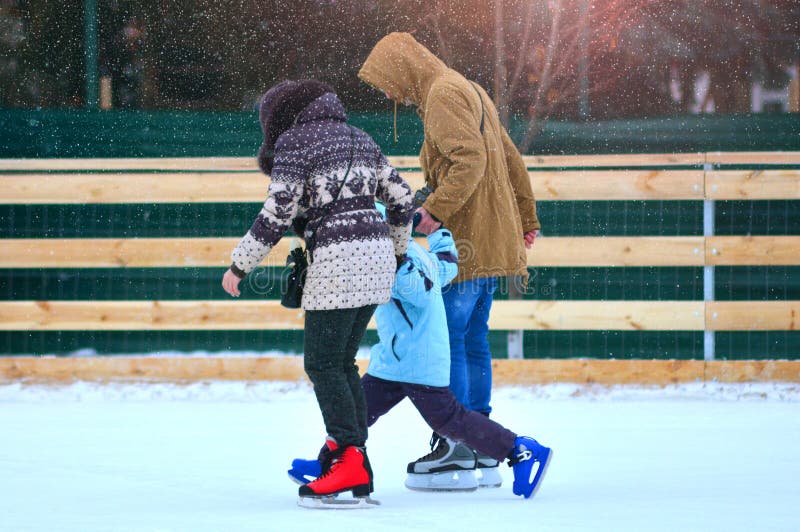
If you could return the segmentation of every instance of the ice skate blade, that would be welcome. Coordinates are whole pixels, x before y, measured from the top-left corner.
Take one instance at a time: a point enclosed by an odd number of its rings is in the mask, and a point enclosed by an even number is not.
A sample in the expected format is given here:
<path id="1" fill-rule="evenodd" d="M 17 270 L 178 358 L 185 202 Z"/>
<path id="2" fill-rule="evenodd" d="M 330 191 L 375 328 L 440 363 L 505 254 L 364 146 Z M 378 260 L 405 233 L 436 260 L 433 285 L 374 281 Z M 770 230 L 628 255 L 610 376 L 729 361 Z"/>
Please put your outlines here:
<path id="1" fill-rule="evenodd" d="M 538 491 L 546 474 L 553 455 L 553 450 L 549 449 L 547 456 L 544 461 L 540 462 L 532 480 L 527 479 L 523 479 L 522 483 L 518 482 L 515 470 L 515 478 L 513 486 L 513 494 L 522 496 L 526 499 L 533 498 Z M 532 488 L 530 493 L 526 493 L 529 488 Z"/>
<path id="2" fill-rule="evenodd" d="M 498 467 L 484 468 L 479 468 L 476 469 L 477 474 L 478 488 L 498 488 L 502 486 L 503 479 L 499 472 Z"/>
<path id="3" fill-rule="evenodd" d="M 417 473 L 409 473 L 406 478 L 405 485 L 408 489 L 416 491 L 466 492 L 471 492 L 477 490 L 478 483 L 473 470 L 464 470 L 462 471 L 449 471 L 445 472 L 421 474 Z"/>
<path id="4" fill-rule="evenodd" d="M 529 498 L 533 498 L 536 494 L 541 486 L 553 456 L 553 449 L 551 448 L 546 460 L 545 459 L 545 463 L 540 466 L 541 469 L 537 483 L 532 492 Z"/>
<path id="5" fill-rule="evenodd" d="M 346 498 L 340 498 L 334 495 L 320 497 L 302 496 L 298 498 L 298 506 L 311 509 L 345 510 L 360 509 L 370 509 L 380 505 L 379 501 L 368 496 L 364 497 Z"/>
<path id="6" fill-rule="evenodd" d="M 304 485 L 313 480 L 313 479 L 304 481 L 297 477 L 292 474 L 292 471 L 287 471 L 287 475 L 291 481 L 298 485 Z"/>

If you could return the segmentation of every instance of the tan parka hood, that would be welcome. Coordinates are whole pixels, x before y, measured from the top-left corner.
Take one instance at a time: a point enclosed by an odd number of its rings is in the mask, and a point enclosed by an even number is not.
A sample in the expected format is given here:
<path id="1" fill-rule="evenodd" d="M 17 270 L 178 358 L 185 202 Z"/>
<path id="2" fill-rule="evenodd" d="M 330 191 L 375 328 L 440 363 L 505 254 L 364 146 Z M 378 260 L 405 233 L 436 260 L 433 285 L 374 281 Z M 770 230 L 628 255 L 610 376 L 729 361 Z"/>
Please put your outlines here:
<path id="1" fill-rule="evenodd" d="M 402 32 L 393 32 L 384 37 L 376 44 L 364 63 L 358 74 L 360 79 L 379 90 L 389 94 L 395 99 L 412 103 L 423 110 L 427 96 L 433 81 L 449 68 L 425 47 L 416 41 L 411 34 Z"/>
<path id="2" fill-rule="evenodd" d="M 361 68 L 359 78 L 397 100 L 416 105 L 424 127 L 424 136 L 420 154 L 420 164 L 426 183 L 433 190 L 423 204 L 425 209 L 451 231 L 459 247 L 459 272 L 455 282 L 482 277 L 528 276 L 526 252 L 523 239 L 524 233 L 539 228 L 534 195 L 525 163 L 499 119 L 495 106 L 483 89 L 446 65 L 408 33 L 391 33 L 377 43 Z"/>

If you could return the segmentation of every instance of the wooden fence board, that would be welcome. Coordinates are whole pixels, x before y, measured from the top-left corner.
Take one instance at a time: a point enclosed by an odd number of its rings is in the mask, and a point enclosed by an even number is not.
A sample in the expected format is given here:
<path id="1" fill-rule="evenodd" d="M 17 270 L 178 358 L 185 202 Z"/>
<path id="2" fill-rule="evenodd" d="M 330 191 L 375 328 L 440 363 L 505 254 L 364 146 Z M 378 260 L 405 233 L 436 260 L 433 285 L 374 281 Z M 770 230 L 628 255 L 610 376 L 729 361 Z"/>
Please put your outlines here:
<path id="1" fill-rule="evenodd" d="M 0 301 L 0 330 L 279 330 L 284 329 L 295 330 L 303 328 L 303 312 L 296 310 L 284 309 L 277 300 L 211 300 L 195 301 Z M 493 329 L 504 330 L 533 329 L 556 330 L 703 330 L 703 302 L 684 301 L 495 301 L 488 325 Z"/>
<path id="2" fill-rule="evenodd" d="M 258 301 L 219 300 L 214 301 L 0 301 L 0 330 L 262 330 L 297 330 L 303 328 L 303 311 L 282 308 L 278 300 Z"/>
<path id="3" fill-rule="evenodd" d="M 410 171 L 400 171 L 399 173 L 404 180 L 408 183 L 413 192 L 425 186 L 425 182 L 424 177 L 421 171 L 415 170 Z"/>
<path id="4" fill-rule="evenodd" d="M 564 382 L 568 383 L 610 385 L 624 384 L 661 385 L 703 381 L 704 361 L 694 360 L 641 360 L 547 359 L 515 360 L 497 359 L 492 361 L 494 385 L 543 385 Z"/>
<path id="5" fill-rule="evenodd" d="M 240 239 L 235 238 L 202 238 L 62 239 L 0 239 L 0 268 L 155 267 L 223 267 L 229 265 L 231 252 Z M 528 264 L 532 266 L 699 266 L 703 264 L 703 237 L 541 237 L 528 253 Z M 265 260 L 263 266 L 283 266 L 289 249 L 289 238 L 282 238 Z M 416 238 L 421 245 L 427 246 L 425 238 Z"/>
<path id="6" fill-rule="evenodd" d="M 588 170 L 586 171 L 534 171 L 530 173 L 535 197 L 539 200 L 679 200 L 703 199 L 703 170 Z"/>
<path id="7" fill-rule="evenodd" d="M 706 195 L 708 199 L 723 200 L 800 199 L 800 169 L 795 170 L 720 170 L 706 172 Z"/>
<path id="8" fill-rule="evenodd" d="M 25 159 L 0 159 L 0 171 L 27 171 L 48 170 L 71 171 L 112 170 L 189 170 L 222 171 L 228 170 L 243 171 L 258 171 L 255 155 L 251 157 L 176 157 L 154 158 L 96 158 L 70 159 L 47 158 Z M 528 167 L 613 167 L 701 165 L 705 162 L 705 153 L 684 153 L 668 154 L 577 155 L 564 155 L 524 156 L 523 159 Z M 415 154 L 406 156 L 390 156 L 388 162 L 397 168 L 420 168 L 420 160 Z M 775 157 L 786 157 L 778 152 Z"/>
<path id="9" fill-rule="evenodd" d="M 495 301 L 489 323 L 494 330 L 704 330 L 704 320 L 708 330 L 746 331 L 797 330 L 800 326 L 800 301 L 629 301 Z M 0 301 L 0 330 L 219 330 L 300 329 L 303 325 L 302 312 L 282 308 L 278 301 L 238 301 L 221 300 L 213 301 Z"/>
<path id="10" fill-rule="evenodd" d="M 706 361 L 705 366 L 705 375 L 704 380 L 708 382 L 731 383 L 770 382 L 793 382 L 800 383 L 800 361 L 752 360 L 745 360 L 741 361 Z"/>
<path id="11" fill-rule="evenodd" d="M 553 267 L 626 266 L 699 266 L 706 265 L 800 265 L 800 236 L 716 236 L 707 238 L 701 237 L 540 237 L 528 254 L 528 265 Z M 0 268 L 108 267 L 222 267 L 228 265 L 231 251 L 239 241 L 239 237 L 227 238 L 42 239 L 0 239 Z M 289 238 L 284 238 L 272 249 L 263 266 L 282 266 L 289 249 Z M 425 238 L 416 238 L 417 242 L 426 247 Z"/>
<path id="12" fill-rule="evenodd" d="M 537 201 L 567 200 L 672 200 L 703 199 L 704 181 L 703 169 L 695 170 L 587 170 L 545 171 L 533 170 L 529 172 L 532 188 Z M 406 171 L 400 173 L 414 190 L 421 188 L 425 184 L 422 172 L 416 171 Z"/>
<path id="13" fill-rule="evenodd" d="M 704 322 L 704 304 L 700 301 L 627 301 L 498 301 L 493 304 L 489 323 L 492 329 L 511 330 L 703 330 Z"/>
<path id="14" fill-rule="evenodd" d="M 144 267 L 224 267 L 230 265 L 230 253 L 239 242 L 237 238 L 148 238 L 114 239 L 109 238 L 89 239 L 0 239 L 0 268 L 75 268 Z M 266 266 L 285 262 L 289 247 L 289 239 L 284 238 L 275 247 L 265 261 Z"/>
<path id="15" fill-rule="evenodd" d="M 205 173 L 155 174 L 86 174 L 20 175 L 0 176 L 0 203 L 11 204 L 75 204 L 152 203 L 263 202 L 267 195 L 269 179 L 262 174 L 227 174 Z"/>
<path id="16" fill-rule="evenodd" d="M 721 331 L 791 331 L 800 329 L 800 301 L 716 301 L 706 303 L 706 322 L 708 330 Z"/>
<path id="17" fill-rule="evenodd" d="M 0 204 L 153 203 L 264 202 L 270 179 L 259 173 L 223 173 L 168 173 L 120 174 L 103 173 L 67 174 L 17 174 L 0 176 Z M 699 170 L 642 170 L 600 171 L 531 172 L 532 187 L 538 200 L 682 200 L 703 198 L 703 172 Z M 401 173 L 415 191 L 425 184 L 421 172 L 414 171 Z"/>
<path id="18" fill-rule="evenodd" d="M 541 237 L 536 239 L 534 246 L 528 252 L 528 266 L 573 266 L 577 267 L 592 266 L 703 266 L 704 257 L 704 237 Z"/>
<path id="19" fill-rule="evenodd" d="M 162 357 L 155 356 L 141 357 L 120 356 L 105 357 L 0 357 L 0 381 L 33 381 L 66 382 L 79 380 L 90 381 L 154 381 L 187 382 L 206 380 L 275 381 L 295 381 L 304 379 L 303 358 L 299 356 L 273 357 Z"/>
<path id="20" fill-rule="evenodd" d="M 529 168 L 544 167 L 625 167 L 646 166 L 650 167 L 703 165 L 705 161 L 705 153 L 663 153 L 661 154 L 610 154 L 588 155 L 561 155 L 523 156 L 525 163 Z"/>
<path id="21" fill-rule="evenodd" d="M 259 381 L 307 381 L 301 356 L 271 357 L 158 357 L 119 356 L 109 357 L 25 357 L 0 357 L 0 383 L 19 382 L 69 383 L 74 381 L 169 382 L 184 383 L 213 380 Z M 754 382 L 800 382 L 800 361 L 717 361 L 705 362 L 701 360 L 607 360 L 541 359 L 519 360 L 497 359 L 492 361 L 494 386 L 524 386 L 563 383 L 606 386 L 630 384 L 656 386 L 702 382 L 712 384 Z M 361 359 L 356 362 L 363 374 L 368 364 L 368 360 Z"/>
<path id="22" fill-rule="evenodd" d="M 259 171 L 255 156 L 251 157 L 176 157 L 154 158 L 73 158 L 65 159 L 43 158 L 21 159 L 0 159 L 0 171 L 75 171 L 89 172 L 94 171 L 148 171 L 152 170 L 163 171 L 195 170 L 200 171 Z"/>
<path id="23" fill-rule="evenodd" d="M 779 164 L 783 165 L 794 164 L 800 164 L 800 151 L 794 151 L 792 152 L 709 152 L 705 154 L 706 162 L 711 164 L 740 165 L 750 164 L 773 165 Z"/>
<path id="24" fill-rule="evenodd" d="M 719 165 L 764 164 L 800 164 L 800 151 L 790 152 L 719 152 L 695 153 L 627 154 L 569 155 L 536 155 L 522 156 L 528 168 L 591 167 L 635 167 L 639 166 L 658 167 L 702 165 L 706 162 Z M 58 159 L 48 158 L 26 159 L 0 159 L 0 171 L 25 171 L 48 170 L 72 171 L 109 170 L 161 170 L 258 171 L 255 155 L 251 157 L 176 157 L 154 158 L 108 158 Z M 390 164 L 398 168 L 420 168 L 418 155 L 388 157 Z"/>
<path id="25" fill-rule="evenodd" d="M 388 157 L 389 163 L 394 167 L 399 169 L 406 168 L 420 168 L 420 160 L 418 155 L 411 155 L 407 156 L 392 156 Z"/>
<path id="26" fill-rule="evenodd" d="M 706 263 L 710 265 L 726 266 L 737 265 L 800 265 L 800 236 L 716 236 L 707 238 L 706 245 Z"/>

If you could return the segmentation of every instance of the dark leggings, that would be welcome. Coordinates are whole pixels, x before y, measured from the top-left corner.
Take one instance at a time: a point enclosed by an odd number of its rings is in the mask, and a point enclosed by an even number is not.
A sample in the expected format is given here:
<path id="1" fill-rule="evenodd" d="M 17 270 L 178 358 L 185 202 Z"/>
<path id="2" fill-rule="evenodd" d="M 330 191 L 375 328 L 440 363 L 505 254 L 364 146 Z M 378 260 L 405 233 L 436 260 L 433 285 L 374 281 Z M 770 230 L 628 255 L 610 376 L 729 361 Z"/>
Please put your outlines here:
<path id="1" fill-rule="evenodd" d="M 364 446 L 367 438 L 366 403 L 355 358 L 361 339 L 375 310 L 376 304 L 352 309 L 316 310 L 305 311 L 304 349 L 304 368 L 313 386 L 327 432 L 341 446 Z"/>
<path id="2" fill-rule="evenodd" d="M 400 402 L 403 398 L 408 397 L 427 423 L 435 432 L 461 442 L 501 462 L 506 459 L 514 446 L 516 434 L 478 412 L 468 410 L 458 402 L 448 387 L 438 387 L 385 380 L 366 374 L 362 379 L 368 411 L 367 422 L 370 426 Z"/>

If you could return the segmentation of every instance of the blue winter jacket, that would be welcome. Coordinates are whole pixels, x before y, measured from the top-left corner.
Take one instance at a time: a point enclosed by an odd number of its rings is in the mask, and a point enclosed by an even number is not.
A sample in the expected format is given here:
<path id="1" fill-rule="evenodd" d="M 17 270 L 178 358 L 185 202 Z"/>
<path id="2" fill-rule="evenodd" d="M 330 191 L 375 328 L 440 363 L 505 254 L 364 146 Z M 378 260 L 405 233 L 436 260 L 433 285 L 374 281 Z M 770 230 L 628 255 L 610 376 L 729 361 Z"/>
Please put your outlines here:
<path id="1" fill-rule="evenodd" d="M 412 240 L 409 245 L 406 261 L 398 269 L 392 289 L 390 302 L 378 306 L 375 315 L 380 342 L 372 347 L 367 374 L 387 380 L 442 387 L 449 385 L 450 369 L 450 354 L 447 322 L 441 289 L 457 276 L 457 252 L 451 232 L 445 229 L 441 229 L 427 236 L 430 252 Z"/>

